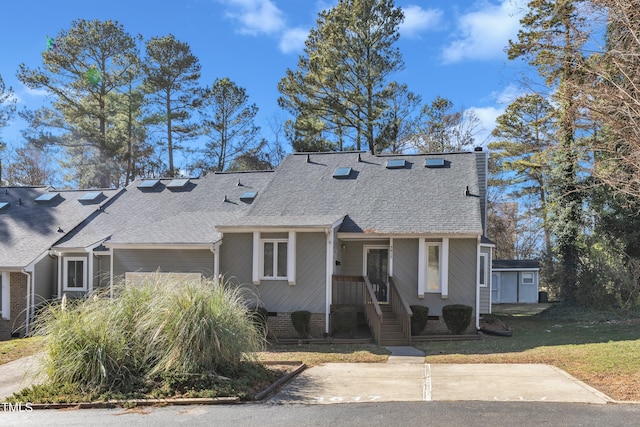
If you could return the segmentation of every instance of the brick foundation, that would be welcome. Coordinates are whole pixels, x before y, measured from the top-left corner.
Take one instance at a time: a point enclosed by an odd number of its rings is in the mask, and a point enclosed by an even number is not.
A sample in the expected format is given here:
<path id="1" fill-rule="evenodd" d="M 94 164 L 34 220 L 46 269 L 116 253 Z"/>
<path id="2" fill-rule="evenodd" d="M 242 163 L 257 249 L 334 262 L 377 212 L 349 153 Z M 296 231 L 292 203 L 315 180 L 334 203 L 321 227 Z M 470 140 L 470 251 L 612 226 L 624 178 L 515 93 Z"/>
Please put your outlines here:
<path id="1" fill-rule="evenodd" d="M 26 307 L 27 291 L 27 276 L 21 273 L 16 273 L 12 272 L 9 276 L 10 286 L 10 320 L 0 319 L 0 340 L 9 340 L 14 333 L 23 338 L 25 331 Z"/>
<path id="2" fill-rule="evenodd" d="M 290 313 L 279 313 L 274 316 L 269 315 L 267 319 L 269 334 L 275 338 L 298 338 L 298 335 L 291 321 Z M 318 338 L 323 337 L 325 330 L 325 313 L 312 313 L 310 320 L 310 334 L 312 338 Z"/>

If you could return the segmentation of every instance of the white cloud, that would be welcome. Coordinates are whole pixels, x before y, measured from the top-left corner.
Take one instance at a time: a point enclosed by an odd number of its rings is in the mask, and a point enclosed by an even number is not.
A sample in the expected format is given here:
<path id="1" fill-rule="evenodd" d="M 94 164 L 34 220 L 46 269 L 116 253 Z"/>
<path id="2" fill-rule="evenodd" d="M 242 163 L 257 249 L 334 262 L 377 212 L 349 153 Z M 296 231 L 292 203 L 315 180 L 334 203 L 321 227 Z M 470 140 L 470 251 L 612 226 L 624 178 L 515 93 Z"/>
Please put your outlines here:
<path id="1" fill-rule="evenodd" d="M 403 23 L 399 27 L 400 34 L 410 38 L 417 37 L 420 32 L 432 29 L 439 25 L 443 16 L 443 11 L 438 9 L 423 9 L 419 6 L 415 5 L 410 5 L 402 8 L 405 18 Z"/>
<path id="2" fill-rule="evenodd" d="M 282 35 L 279 43 L 279 47 L 280 51 L 286 54 L 288 53 L 299 52 L 303 50 L 305 42 L 309 34 L 309 29 L 298 27 L 300 28 L 294 28 L 284 31 Z"/>
<path id="3" fill-rule="evenodd" d="M 504 49 L 507 45 L 509 39 L 515 39 L 520 25 L 519 21 L 525 10 L 519 6 L 517 1 L 509 0 L 502 0 L 501 4 L 494 4 L 483 1 L 477 5 L 477 9 L 460 16 L 457 23 L 457 35 L 453 41 L 442 50 L 442 58 L 445 63 L 453 63 L 465 60 L 485 60 L 505 57 Z"/>
<path id="4" fill-rule="evenodd" d="M 30 96 L 35 97 L 45 97 L 50 95 L 49 91 L 46 89 L 38 89 L 30 88 L 25 85 L 23 85 L 24 89 L 24 93 L 25 93 Z M 19 96 L 18 98 L 18 102 L 21 102 L 22 100 Z"/>
<path id="5" fill-rule="evenodd" d="M 495 127 L 497 117 L 504 113 L 505 108 L 498 108 L 491 106 L 486 107 L 472 107 L 466 110 L 465 109 L 465 114 L 473 113 L 479 120 L 479 126 L 475 135 L 475 139 L 476 145 L 486 145 L 490 140 L 491 133 Z"/>
<path id="6" fill-rule="evenodd" d="M 270 0 L 219 0 L 219 2 L 227 6 L 226 16 L 231 19 L 238 22 L 240 26 L 237 31 L 242 34 L 256 35 L 261 34 L 273 34 L 282 31 L 285 25 L 282 11 Z"/>

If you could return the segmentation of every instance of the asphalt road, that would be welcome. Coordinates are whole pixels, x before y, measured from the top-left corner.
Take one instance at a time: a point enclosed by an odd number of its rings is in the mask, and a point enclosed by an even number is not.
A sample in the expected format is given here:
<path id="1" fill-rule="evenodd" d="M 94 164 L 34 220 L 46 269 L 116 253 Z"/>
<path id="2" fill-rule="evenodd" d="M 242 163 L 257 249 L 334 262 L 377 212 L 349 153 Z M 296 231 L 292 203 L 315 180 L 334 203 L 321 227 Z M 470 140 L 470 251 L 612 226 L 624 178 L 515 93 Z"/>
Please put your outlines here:
<path id="1" fill-rule="evenodd" d="M 251 404 L 204 406 L 173 406 L 158 408 L 149 408 L 98 410 L 43 410 L 27 412 L 0 412 L 0 426 L 117 426 L 171 426 L 182 425 L 282 427 L 329 426 L 413 426 L 430 425 L 437 426 L 546 426 L 637 426 L 640 419 L 640 405 L 626 405 L 616 404 L 602 405 L 565 403 L 499 402 L 397 402 L 312 405 L 289 404 L 285 405 L 265 404 Z"/>

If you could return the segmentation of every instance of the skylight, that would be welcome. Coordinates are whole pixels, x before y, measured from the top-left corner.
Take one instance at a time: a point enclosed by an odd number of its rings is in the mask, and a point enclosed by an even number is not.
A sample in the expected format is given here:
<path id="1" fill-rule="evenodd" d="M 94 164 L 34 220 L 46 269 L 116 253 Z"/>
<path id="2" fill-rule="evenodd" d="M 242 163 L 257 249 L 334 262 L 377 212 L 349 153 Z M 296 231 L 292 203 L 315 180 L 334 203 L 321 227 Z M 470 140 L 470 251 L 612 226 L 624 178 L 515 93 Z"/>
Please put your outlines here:
<path id="1" fill-rule="evenodd" d="M 86 193 L 78 199 L 81 202 L 94 202 L 98 200 L 103 194 L 104 193 L 97 191 L 99 192 L 90 192 Z"/>
<path id="2" fill-rule="evenodd" d="M 442 158 L 429 158 L 425 159 L 425 167 L 430 168 L 442 168 L 446 166 L 445 160 Z"/>
<path id="3" fill-rule="evenodd" d="M 2 210 L 8 207 L 11 204 L 8 202 L 0 202 L 0 210 Z"/>
<path id="4" fill-rule="evenodd" d="M 190 179 L 186 178 L 176 178 L 178 179 L 174 179 L 167 184 L 167 188 L 172 189 L 180 189 L 185 188 L 190 181 Z"/>
<path id="5" fill-rule="evenodd" d="M 49 202 L 56 198 L 58 195 L 58 193 L 53 192 L 55 193 L 44 193 L 35 199 L 36 202 Z"/>
<path id="6" fill-rule="evenodd" d="M 337 168 L 336 168 L 333 174 L 334 179 L 335 178 L 346 178 L 350 176 L 351 174 L 351 170 L 353 170 L 349 167 L 339 167 Z"/>
<path id="7" fill-rule="evenodd" d="M 405 168 L 407 162 L 403 159 L 388 159 L 386 163 L 386 168 L 389 169 L 396 169 Z"/>
<path id="8" fill-rule="evenodd" d="M 151 189 L 156 187 L 160 181 L 159 179 L 146 179 L 141 181 L 137 187 L 137 188 L 144 189 Z"/>
<path id="9" fill-rule="evenodd" d="M 240 200 L 248 202 L 253 201 L 257 195 L 257 192 L 255 191 L 246 191 L 240 196 Z"/>

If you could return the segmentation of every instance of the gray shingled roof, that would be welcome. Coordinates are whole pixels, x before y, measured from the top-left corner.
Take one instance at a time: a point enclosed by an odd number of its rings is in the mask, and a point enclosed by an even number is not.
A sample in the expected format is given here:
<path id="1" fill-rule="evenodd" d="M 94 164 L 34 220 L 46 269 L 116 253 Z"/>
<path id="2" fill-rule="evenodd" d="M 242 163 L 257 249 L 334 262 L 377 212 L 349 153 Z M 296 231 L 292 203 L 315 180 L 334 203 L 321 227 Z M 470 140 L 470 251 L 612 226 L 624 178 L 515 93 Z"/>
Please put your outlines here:
<path id="1" fill-rule="evenodd" d="M 0 202 L 9 202 L 9 206 L 0 211 L 0 267 L 5 269 L 24 268 L 50 248 L 67 233 L 83 222 L 86 218 L 97 212 L 106 201 L 120 190 L 100 190 L 104 195 L 93 202 L 80 202 L 80 198 L 88 193 L 97 190 L 75 191 L 59 191 L 46 187 L 0 187 Z M 60 194 L 48 202 L 35 202 L 36 198 L 43 194 L 52 193 Z"/>
<path id="2" fill-rule="evenodd" d="M 540 268 L 538 260 L 492 260 L 492 269 L 511 269 L 515 270 L 528 269 L 536 269 Z"/>
<path id="3" fill-rule="evenodd" d="M 269 225 L 269 217 L 290 217 L 347 215 L 338 231 L 389 234 L 444 233 L 482 235 L 482 230 L 475 153 L 460 153 L 429 155 L 375 156 L 365 153 L 332 153 L 294 154 L 286 157 L 276 171 L 275 176 L 263 193 L 261 199 L 252 208 L 247 219 L 254 225 Z M 425 158 L 440 158 L 445 160 L 446 168 L 425 168 Z M 402 169 L 386 169 L 386 162 L 389 158 L 406 160 L 407 167 Z M 334 178 L 333 173 L 337 167 L 352 167 L 352 172 L 348 178 Z M 467 187 L 470 195 L 464 195 Z"/>
<path id="4" fill-rule="evenodd" d="M 191 179 L 187 188 L 174 190 L 167 188 L 170 179 L 164 179 L 153 189 L 138 189 L 140 181 L 136 181 L 126 188 L 116 201 L 106 208 L 103 212 L 77 232 L 62 241 L 57 247 L 62 248 L 86 247 L 105 240 L 107 244 L 211 244 L 220 240 L 221 235 L 215 227 L 221 223 L 245 215 L 262 196 L 263 190 L 273 176 L 273 172 L 256 172 L 252 173 L 233 173 L 211 174 L 201 179 Z M 240 196 L 246 191 L 257 191 L 257 198 L 251 202 L 240 200 Z"/>

